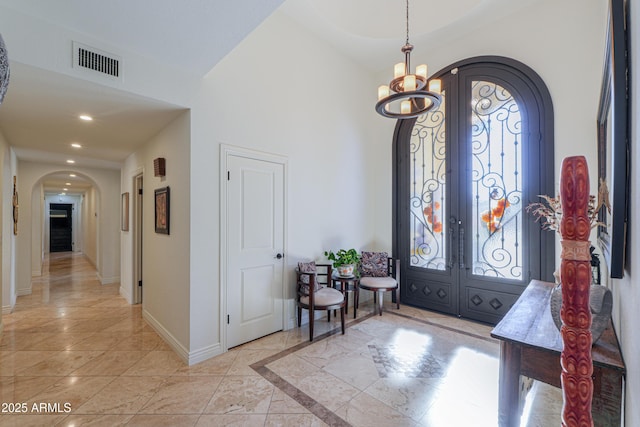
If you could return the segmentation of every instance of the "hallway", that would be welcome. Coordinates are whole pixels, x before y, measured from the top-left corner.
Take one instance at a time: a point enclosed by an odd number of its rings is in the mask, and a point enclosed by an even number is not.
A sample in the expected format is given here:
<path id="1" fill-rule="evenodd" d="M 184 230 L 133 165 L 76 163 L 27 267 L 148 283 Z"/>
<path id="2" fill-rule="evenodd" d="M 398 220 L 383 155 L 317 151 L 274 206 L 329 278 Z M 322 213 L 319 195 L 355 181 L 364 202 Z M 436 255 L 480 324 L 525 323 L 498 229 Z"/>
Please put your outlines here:
<path id="1" fill-rule="evenodd" d="M 371 315 L 370 307 L 360 307 L 358 320 L 350 319 L 345 337 L 332 333 L 338 324 L 318 321 L 318 338 L 309 344 L 307 328 L 278 333 L 236 348 L 220 356 L 188 368 L 141 317 L 141 306 L 130 306 L 118 294 L 119 284 L 100 285 L 94 269 L 81 254 L 53 253 L 45 264 L 45 274 L 33 280 L 33 295 L 19 297 L 14 313 L 3 317 L 5 327 L 0 344 L 0 426 L 83 426 L 87 425 L 178 426 L 317 426 L 328 425 L 381 426 L 496 426 L 497 402 L 498 342 L 488 337 L 491 327 L 404 306 L 398 311 L 390 307 L 382 317 Z M 535 383 L 524 411 L 532 416 L 522 426 L 559 425 L 560 390 Z"/>

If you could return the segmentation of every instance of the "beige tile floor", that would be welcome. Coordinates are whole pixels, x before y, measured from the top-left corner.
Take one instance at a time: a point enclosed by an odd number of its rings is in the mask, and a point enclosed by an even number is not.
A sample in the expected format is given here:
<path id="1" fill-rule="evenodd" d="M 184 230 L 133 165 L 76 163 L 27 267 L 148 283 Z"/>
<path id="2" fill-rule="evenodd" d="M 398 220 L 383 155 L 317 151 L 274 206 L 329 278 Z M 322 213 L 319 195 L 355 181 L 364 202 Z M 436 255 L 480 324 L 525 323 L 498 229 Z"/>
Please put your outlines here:
<path id="1" fill-rule="evenodd" d="M 491 327 L 405 306 L 398 311 L 390 304 L 383 316 L 372 316 L 370 304 L 363 304 L 355 321 L 350 316 L 346 336 L 338 334 L 338 323 L 318 320 L 315 342 L 308 343 L 308 329 L 304 328 L 277 333 L 238 347 L 222 355 L 193 366 L 186 366 L 141 317 L 141 307 L 128 305 L 118 294 L 119 284 L 100 285 L 94 269 L 81 254 L 54 254 L 45 265 L 45 274 L 33 281 L 33 294 L 19 297 L 13 314 L 3 315 L 4 329 L 0 341 L 0 426 L 281 426 L 497 426 L 498 343 L 489 336 Z M 536 382 L 525 403 L 522 427 L 560 425 L 561 391 Z"/>

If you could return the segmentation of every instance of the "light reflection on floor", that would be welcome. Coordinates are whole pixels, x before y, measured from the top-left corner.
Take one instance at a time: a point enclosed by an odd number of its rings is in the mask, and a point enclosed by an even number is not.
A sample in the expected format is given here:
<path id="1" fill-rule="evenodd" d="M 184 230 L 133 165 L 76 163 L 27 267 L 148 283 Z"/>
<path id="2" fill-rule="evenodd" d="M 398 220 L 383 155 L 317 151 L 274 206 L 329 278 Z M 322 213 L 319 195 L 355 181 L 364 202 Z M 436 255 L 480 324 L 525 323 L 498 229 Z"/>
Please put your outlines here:
<path id="1" fill-rule="evenodd" d="M 497 358 L 468 348 L 459 348 L 449 362 L 447 372 L 438 386 L 440 393 L 427 415 L 422 421 L 422 425 L 435 426 L 489 426 L 493 427 L 497 425 L 497 407 L 499 362 Z"/>

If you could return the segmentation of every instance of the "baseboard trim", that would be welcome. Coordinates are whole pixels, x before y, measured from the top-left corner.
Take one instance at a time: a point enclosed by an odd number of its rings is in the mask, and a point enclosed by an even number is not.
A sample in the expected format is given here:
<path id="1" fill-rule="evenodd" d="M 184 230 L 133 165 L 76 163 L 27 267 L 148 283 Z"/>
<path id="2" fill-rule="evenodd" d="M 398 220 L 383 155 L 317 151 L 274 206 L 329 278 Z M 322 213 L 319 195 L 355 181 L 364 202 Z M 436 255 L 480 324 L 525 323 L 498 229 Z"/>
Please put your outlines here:
<path id="1" fill-rule="evenodd" d="M 31 295 L 32 293 L 32 288 L 30 287 L 26 289 L 17 289 L 16 292 L 16 296 L 22 296 Z"/>
<path id="2" fill-rule="evenodd" d="M 127 292 L 125 287 L 121 286 L 119 288 L 119 294 L 126 300 L 129 305 L 133 304 L 133 300 L 131 294 L 128 292 Z"/>
<path id="3" fill-rule="evenodd" d="M 148 322 L 148 323 L 178 355 L 186 364 L 190 366 L 192 365 L 222 354 L 223 353 L 221 344 L 218 343 L 190 352 L 165 328 L 150 314 L 145 309 L 142 313 L 144 319 Z"/>
<path id="4" fill-rule="evenodd" d="M 143 309 L 142 313 L 143 317 L 147 322 L 163 339 L 178 355 L 187 365 L 189 362 L 189 353 L 187 349 L 159 322 L 147 311 Z"/>
<path id="5" fill-rule="evenodd" d="M 223 354 L 221 343 L 217 343 L 212 345 L 204 347 L 198 350 L 193 351 L 189 353 L 189 358 L 188 363 L 190 366 L 201 362 L 211 358 Z"/>
<path id="6" fill-rule="evenodd" d="M 116 276 L 104 278 L 99 274 L 97 274 L 99 280 L 102 285 L 112 284 L 115 283 L 119 283 L 120 281 L 120 277 L 118 276 Z"/>
<path id="7" fill-rule="evenodd" d="M 2 315 L 9 314 L 11 314 L 13 310 L 14 307 L 11 305 L 5 305 L 7 306 L 2 306 Z"/>

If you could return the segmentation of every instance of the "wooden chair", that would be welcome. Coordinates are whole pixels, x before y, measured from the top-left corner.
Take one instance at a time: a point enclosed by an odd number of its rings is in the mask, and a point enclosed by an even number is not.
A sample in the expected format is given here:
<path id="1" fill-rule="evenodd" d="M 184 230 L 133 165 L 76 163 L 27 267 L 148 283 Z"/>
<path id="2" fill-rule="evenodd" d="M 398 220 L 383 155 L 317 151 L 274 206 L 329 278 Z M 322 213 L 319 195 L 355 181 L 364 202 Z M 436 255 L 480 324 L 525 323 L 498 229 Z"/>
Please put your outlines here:
<path id="1" fill-rule="evenodd" d="M 361 289 L 368 290 L 374 292 L 374 305 L 377 299 L 379 315 L 382 315 L 383 305 L 383 293 L 390 291 L 393 293 L 398 309 L 400 308 L 399 290 L 400 276 L 400 260 L 389 257 L 386 252 L 368 252 L 362 251 L 362 258 L 359 269 L 361 275 L 359 285 Z"/>
<path id="2" fill-rule="evenodd" d="M 344 294 L 331 286 L 332 265 L 328 264 L 315 264 L 315 262 L 308 263 L 299 263 L 296 271 L 297 277 L 297 295 L 298 327 L 301 327 L 302 309 L 309 309 L 309 319 L 310 341 L 313 341 L 314 333 L 314 312 L 317 310 L 326 310 L 329 322 L 330 320 L 330 310 L 340 310 L 342 335 L 345 333 L 345 312 L 346 300 Z"/>

